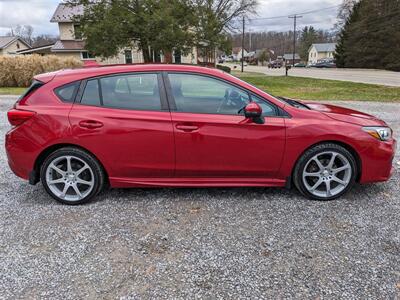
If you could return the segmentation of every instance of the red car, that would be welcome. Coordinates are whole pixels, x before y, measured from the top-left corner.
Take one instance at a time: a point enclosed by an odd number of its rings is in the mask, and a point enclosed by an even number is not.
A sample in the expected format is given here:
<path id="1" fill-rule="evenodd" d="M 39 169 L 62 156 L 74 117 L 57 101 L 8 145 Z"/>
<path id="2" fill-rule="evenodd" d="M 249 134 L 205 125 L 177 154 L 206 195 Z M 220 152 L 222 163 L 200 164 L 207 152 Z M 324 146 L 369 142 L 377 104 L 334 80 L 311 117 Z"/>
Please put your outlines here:
<path id="1" fill-rule="evenodd" d="M 86 202 L 95 196 L 105 187 L 235 187 L 239 186 L 266 187 L 290 187 L 293 183 L 308 199 L 331 200 L 344 194 L 356 183 L 387 181 L 393 172 L 392 164 L 396 146 L 391 130 L 385 122 L 367 114 L 335 106 L 301 102 L 272 96 L 237 78 L 216 69 L 178 65 L 123 65 L 60 71 L 36 76 L 32 85 L 8 113 L 8 118 L 13 128 L 6 134 L 6 147 L 9 164 L 14 173 L 33 184 L 41 182 L 48 193 L 61 203 L 76 204 Z"/>

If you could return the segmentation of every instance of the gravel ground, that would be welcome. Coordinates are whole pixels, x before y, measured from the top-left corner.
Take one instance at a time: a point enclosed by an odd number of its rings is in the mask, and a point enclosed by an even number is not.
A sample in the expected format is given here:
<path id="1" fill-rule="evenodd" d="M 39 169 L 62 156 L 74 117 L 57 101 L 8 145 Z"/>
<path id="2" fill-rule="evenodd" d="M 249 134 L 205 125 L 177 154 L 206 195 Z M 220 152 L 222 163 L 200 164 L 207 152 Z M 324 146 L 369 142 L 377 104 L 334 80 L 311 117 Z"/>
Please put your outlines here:
<path id="1" fill-rule="evenodd" d="M 0 148 L 0 298 L 51 298 L 55 299 L 100 298 L 108 299 L 167 298 L 266 298 L 270 299 L 293 298 L 400 299 L 400 164 L 396 164 L 396 173 L 388 183 L 359 186 L 340 200 L 326 203 L 307 201 L 296 192 L 279 189 L 246 188 L 204 189 L 148 189 L 112 190 L 102 194 L 96 201 L 84 206 L 72 207 L 58 204 L 47 195 L 41 185 L 31 186 L 14 176 L 7 166 L 4 148 Z M 400 104 L 341 102 L 340 104 L 372 113 L 386 120 L 395 129 L 398 140 L 400 131 Z M 0 144 L 4 145 L 4 133 L 9 129 L 4 112 L 14 103 L 0 98 Z M 395 162 L 400 160 L 399 151 Z"/>

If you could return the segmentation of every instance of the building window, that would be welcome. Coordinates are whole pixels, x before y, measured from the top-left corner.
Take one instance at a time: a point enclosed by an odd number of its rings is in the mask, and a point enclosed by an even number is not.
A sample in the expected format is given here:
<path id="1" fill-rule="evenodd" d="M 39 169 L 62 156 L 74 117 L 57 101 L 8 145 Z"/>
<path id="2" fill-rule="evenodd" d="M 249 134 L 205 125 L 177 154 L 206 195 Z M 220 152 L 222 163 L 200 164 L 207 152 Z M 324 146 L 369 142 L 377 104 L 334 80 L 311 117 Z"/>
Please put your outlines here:
<path id="1" fill-rule="evenodd" d="M 83 51 L 85 52 L 81 52 L 81 59 L 84 60 L 95 59 L 95 55 L 94 55 L 91 53 L 87 51 Z"/>
<path id="2" fill-rule="evenodd" d="M 179 50 L 175 50 L 174 53 L 174 63 L 179 64 L 181 64 L 182 60 L 182 56 L 180 51 Z"/>
<path id="3" fill-rule="evenodd" d="M 74 29 L 74 37 L 76 40 L 80 40 L 82 39 L 82 35 L 81 28 L 79 24 L 75 24 L 73 25 Z"/>
<path id="4" fill-rule="evenodd" d="M 128 64 L 132 64 L 133 62 L 132 54 L 132 50 L 125 50 L 124 54 L 125 58 L 125 63 Z"/>

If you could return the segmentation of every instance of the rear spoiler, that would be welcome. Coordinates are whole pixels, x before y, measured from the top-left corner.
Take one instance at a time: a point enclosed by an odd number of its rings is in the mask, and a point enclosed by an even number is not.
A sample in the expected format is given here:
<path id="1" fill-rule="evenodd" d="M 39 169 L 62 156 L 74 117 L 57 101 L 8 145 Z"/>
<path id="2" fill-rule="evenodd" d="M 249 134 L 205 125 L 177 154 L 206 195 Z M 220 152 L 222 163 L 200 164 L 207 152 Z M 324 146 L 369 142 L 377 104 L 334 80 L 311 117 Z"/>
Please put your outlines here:
<path id="1" fill-rule="evenodd" d="M 44 84 L 50 82 L 56 76 L 59 71 L 55 71 L 53 72 L 45 73 L 34 76 L 34 80 L 42 82 Z"/>

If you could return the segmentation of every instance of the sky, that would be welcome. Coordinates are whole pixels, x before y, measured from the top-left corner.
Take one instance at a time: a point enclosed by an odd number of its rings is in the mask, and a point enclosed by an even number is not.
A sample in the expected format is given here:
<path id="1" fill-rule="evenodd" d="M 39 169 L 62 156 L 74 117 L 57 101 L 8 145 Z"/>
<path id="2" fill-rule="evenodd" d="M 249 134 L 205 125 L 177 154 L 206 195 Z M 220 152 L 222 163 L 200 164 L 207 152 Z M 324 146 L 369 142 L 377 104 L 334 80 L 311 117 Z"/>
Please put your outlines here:
<path id="1" fill-rule="evenodd" d="M 293 28 L 293 20 L 286 17 L 287 15 L 296 14 L 327 8 L 319 12 L 304 14 L 303 18 L 298 20 L 299 28 L 303 27 L 310 24 L 316 28 L 327 29 L 331 29 L 336 20 L 337 11 L 337 7 L 343 0 L 259 0 L 259 5 L 257 8 L 257 14 L 250 18 L 264 18 L 284 16 L 281 18 L 266 20 L 256 20 L 250 21 L 247 27 L 250 31 L 286 31 Z M 11 27 L 28 24 L 34 26 L 34 35 L 45 34 L 58 35 L 58 29 L 57 24 L 49 22 L 60 0 L 0 0 L 0 35 L 4 35 L 9 32 Z"/>

